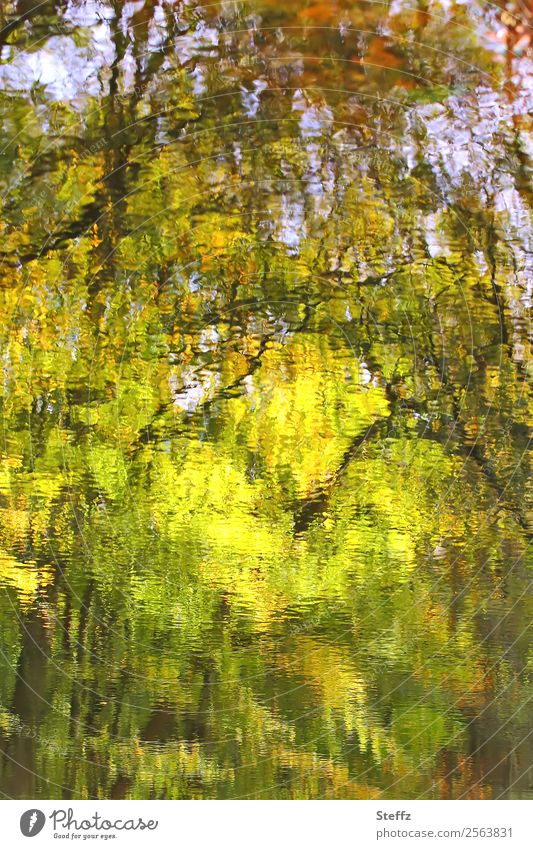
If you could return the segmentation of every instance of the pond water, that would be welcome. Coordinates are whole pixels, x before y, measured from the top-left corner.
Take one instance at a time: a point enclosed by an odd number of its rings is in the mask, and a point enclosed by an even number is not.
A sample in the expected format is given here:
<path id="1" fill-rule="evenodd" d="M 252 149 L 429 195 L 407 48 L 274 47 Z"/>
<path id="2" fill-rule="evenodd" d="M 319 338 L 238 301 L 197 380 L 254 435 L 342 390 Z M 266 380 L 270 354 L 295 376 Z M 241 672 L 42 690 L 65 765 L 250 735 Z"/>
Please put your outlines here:
<path id="1" fill-rule="evenodd" d="M 241 3 L 23 1 L 3 3 L 0 76 L 1 156 L 0 352 L 3 374 L 0 473 L 0 793 L 14 798 L 532 798 L 531 621 L 531 365 L 529 344 L 533 262 L 532 159 L 533 67 L 526 30 L 497 6 L 485 3 L 256 0 Z"/>

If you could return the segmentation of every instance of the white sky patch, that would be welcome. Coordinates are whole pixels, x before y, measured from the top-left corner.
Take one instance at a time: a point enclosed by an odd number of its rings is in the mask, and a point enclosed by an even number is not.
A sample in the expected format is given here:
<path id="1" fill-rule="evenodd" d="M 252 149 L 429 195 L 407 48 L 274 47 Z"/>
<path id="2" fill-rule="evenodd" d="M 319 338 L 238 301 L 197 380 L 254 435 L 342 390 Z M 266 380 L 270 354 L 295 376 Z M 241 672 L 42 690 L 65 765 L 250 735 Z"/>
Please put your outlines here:
<path id="1" fill-rule="evenodd" d="M 431 213 L 424 217 L 424 228 L 427 247 L 430 254 L 433 258 L 440 256 L 449 256 L 451 252 L 447 242 L 447 237 L 443 235 L 439 228 L 440 218 L 439 214 Z"/>
<path id="2" fill-rule="evenodd" d="M 333 123 L 333 113 L 330 107 L 324 104 L 320 105 L 314 104 L 310 105 L 300 89 L 294 93 L 292 111 L 301 112 L 302 114 L 299 124 L 302 136 L 305 138 L 311 138 L 320 136 L 330 129 Z"/>
<path id="3" fill-rule="evenodd" d="M 289 199 L 283 197 L 281 203 L 281 209 L 279 219 L 279 223 L 276 229 L 276 238 L 283 243 L 296 252 L 306 234 L 305 213 L 303 202 L 300 200 Z"/>
<path id="4" fill-rule="evenodd" d="M 192 368 L 187 368 L 182 371 L 180 376 L 173 374 L 169 377 L 169 385 L 172 393 L 173 403 L 175 407 L 189 413 L 193 413 L 200 404 L 205 402 L 208 398 L 212 396 L 212 392 L 218 381 L 211 373 L 196 373 Z"/>
<path id="5" fill-rule="evenodd" d="M 114 18 L 114 13 L 110 6 L 106 6 L 99 2 L 93 2 L 93 0 L 87 0 L 87 2 L 69 2 L 64 15 L 64 20 L 76 26 L 91 27 L 103 20 L 110 20 Z"/>
<path id="6" fill-rule="evenodd" d="M 185 64 L 192 58 L 200 53 L 205 54 L 206 48 L 217 48 L 219 43 L 219 31 L 213 27 L 209 27 L 203 24 L 199 24 L 194 32 L 181 34 L 175 45 L 175 53 L 176 57 L 181 64 Z"/>
<path id="7" fill-rule="evenodd" d="M 361 379 L 361 382 L 366 385 L 370 383 L 372 379 L 372 375 L 367 366 L 365 362 L 361 362 L 359 367 Z"/>
<path id="8" fill-rule="evenodd" d="M 264 80 L 255 80 L 253 84 L 253 90 L 249 91 L 242 87 L 241 88 L 241 96 L 245 113 L 249 117 L 255 117 L 259 109 L 261 101 L 260 96 L 263 91 L 269 87 Z"/>

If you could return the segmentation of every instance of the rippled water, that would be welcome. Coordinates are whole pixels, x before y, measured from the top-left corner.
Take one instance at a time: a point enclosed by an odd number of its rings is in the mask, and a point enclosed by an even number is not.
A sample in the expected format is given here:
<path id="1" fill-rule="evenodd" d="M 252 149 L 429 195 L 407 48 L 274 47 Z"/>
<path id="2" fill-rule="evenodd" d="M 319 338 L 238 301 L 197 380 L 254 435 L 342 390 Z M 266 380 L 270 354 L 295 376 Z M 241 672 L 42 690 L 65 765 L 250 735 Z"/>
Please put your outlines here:
<path id="1" fill-rule="evenodd" d="M 531 721 L 531 576 L 527 547 L 531 525 L 530 430 L 532 415 L 529 346 L 533 242 L 531 181 L 533 69 L 527 29 L 494 4 L 334 2 L 156 3 L 20 2 L 4 7 L 0 37 L 1 215 L 0 349 L 3 377 L 0 489 L 0 790 L 5 797 L 30 798 L 521 798 L 533 796 Z"/>

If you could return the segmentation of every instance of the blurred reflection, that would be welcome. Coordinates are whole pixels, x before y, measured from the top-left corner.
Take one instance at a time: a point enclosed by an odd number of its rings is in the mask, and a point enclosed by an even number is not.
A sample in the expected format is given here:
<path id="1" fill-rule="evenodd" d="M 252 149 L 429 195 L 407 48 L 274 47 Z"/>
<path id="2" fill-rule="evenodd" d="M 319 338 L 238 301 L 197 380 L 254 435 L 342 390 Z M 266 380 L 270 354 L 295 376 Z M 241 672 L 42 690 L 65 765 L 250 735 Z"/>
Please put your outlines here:
<path id="1" fill-rule="evenodd" d="M 50 2 L 34 5 L 30 1 L 4 5 L 0 72 L 2 229 L 0 306 L 3 383 L 0 473 L 0 791 L 16 798 L 523 798 L 532 796 L 528 630 L 532 617 L 529 569 L 531 376 L 529 352 L 533 233 L 531 222 L 532 78 L 528 12 L 479 3 L 245 2 L 200 6 L 193 2 Z"/>

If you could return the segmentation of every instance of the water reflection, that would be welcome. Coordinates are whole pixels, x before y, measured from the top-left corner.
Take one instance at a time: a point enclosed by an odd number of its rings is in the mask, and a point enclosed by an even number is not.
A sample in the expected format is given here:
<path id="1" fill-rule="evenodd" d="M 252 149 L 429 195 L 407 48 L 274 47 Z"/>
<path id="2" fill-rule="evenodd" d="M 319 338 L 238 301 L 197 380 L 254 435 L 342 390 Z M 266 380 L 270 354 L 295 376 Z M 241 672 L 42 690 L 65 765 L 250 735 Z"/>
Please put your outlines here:
<path id="1" fill-rule="evenodd" d="M 490 798 L 531 796 L 529 645 L 530 422 L 531 192 L 531 58 L 525 28 L 484 4 L 408 4 L 266 2 L 205 6 L 148 2 L 141 4 L 14 4 L 3 13 L 0 110 L 6 141 L 0 159 L 3 202 L 0 305 L 3 370 L 0 553 L 0 791 L 16 798 Z"/>

